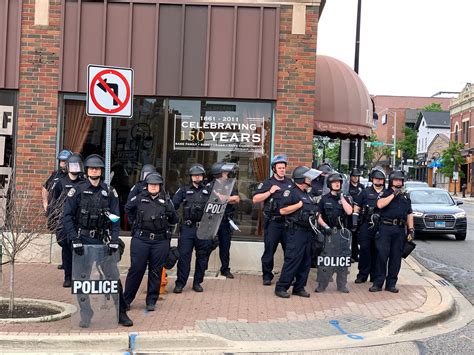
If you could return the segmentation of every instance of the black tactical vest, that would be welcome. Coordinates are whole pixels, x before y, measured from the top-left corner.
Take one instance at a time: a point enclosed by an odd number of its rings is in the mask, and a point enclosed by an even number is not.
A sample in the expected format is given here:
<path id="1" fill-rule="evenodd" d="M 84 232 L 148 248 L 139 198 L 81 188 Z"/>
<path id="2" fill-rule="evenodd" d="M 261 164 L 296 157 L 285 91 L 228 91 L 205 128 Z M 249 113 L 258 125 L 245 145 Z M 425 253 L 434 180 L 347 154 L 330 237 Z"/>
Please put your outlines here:
<path id="1" fill-rule="evenodd" d="M 200 188 L 199 190 L 192 188 L 188 187 L 185 192 L 186 196 L 183 208 L 183 217 L 185 221 L 189 220 L 193 222 L 199 222 L 202 218 L 205 206 L 209 198 L 210 194 L 209 190 L 205 187 Z"/>
<path id="2" fill-rule="evenodd" d="M 139 202 L 137 206 L 137 225 L 138 229 L 149 232 L 154 233 L 165 233 L 168 227 L 168 223 L 166 215 L 166 207 L 169 202 L 170 204 L 170 199 L 164 199 L 160 197 L 153 199 L 149 196 L 139 196 L 136 198 L 140 198 Z"/>
<path id="3" fill-rule="evenodd" d="M 106 215 L 109 210 L 109 192 L 103 189 L 95 191 L 87 190 L 81 192 L 80 205 L 78 209 L 78 214 L 77 218 L 78 224 L 78 228 L 82 230 L 106 230 L 110 228 L 110 221 Z"/>

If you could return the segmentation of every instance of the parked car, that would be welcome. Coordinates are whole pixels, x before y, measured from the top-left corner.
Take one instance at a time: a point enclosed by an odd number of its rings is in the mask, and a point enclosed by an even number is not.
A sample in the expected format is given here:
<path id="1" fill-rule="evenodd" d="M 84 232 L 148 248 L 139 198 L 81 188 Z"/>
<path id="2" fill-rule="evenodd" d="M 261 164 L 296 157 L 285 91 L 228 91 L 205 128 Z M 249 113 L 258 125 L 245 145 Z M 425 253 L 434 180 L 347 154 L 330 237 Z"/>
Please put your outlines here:
<path id="1" fill-rule="evenodd" d="M 416 188 L 429 187 L 429 186 L 426 182 L 416 181 L 405 181 L 404 185 L 406 190 Z"/>
<path id="2" fill-rule="evenodd" d="M 466 240 L 467 223 L 466 212 L 458 206 L 462 204 L 462 201 L 455 201 L 447 191 L 442 189 L 426 187 L 424 188 L 413 188 L 408 191 L 411 200 L 414 219 L 415 236 L 417 233 L 424 234 L 454 234 L 457 240 Z"/>

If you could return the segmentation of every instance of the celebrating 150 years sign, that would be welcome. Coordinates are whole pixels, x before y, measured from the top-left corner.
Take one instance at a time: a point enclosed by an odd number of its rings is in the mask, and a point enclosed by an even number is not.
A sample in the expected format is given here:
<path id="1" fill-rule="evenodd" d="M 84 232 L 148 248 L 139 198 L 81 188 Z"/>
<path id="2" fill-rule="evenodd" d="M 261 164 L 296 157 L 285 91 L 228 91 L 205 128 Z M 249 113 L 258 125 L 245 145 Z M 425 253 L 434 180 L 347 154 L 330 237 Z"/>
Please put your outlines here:
<path id="1" fill-rule="evenodd" d="M 224 113 L 215 112 L 216 114 L 197 117 L 190 115 L 175 114 L 174 119 L 174 150 L 188 150 L 192 149 L 197 150 L 232 151 L 250 152 L 263 153 L 264 133 L 264 117 L 253 118 L 243 117 L 236 115 L 231 116 Z"/>

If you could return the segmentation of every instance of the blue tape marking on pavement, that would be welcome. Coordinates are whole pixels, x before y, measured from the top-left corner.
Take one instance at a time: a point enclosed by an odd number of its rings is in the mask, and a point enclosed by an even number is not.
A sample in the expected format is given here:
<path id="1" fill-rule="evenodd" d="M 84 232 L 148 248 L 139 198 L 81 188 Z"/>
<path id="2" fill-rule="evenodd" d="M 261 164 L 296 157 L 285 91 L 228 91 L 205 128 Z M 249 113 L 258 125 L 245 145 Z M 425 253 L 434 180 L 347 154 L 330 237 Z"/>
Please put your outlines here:
<path id="1" fill-rule="evenodd" d="M 348 338 L 355 340 L 361 340 L 365 338 L 363 336 L 347 333 L 340 325 L 338 320 L 330 320 L 329 323 L 330 324 L 336 328 L 341 334 L 347 335 Z"/>
<path id="2" fill-rule="evenodd" d="M 133 351 L 135 350 L 135 344 L 136 338 L 138 334 L 139 333 L 130 333 L 129 338 L 130 350 Z"/>

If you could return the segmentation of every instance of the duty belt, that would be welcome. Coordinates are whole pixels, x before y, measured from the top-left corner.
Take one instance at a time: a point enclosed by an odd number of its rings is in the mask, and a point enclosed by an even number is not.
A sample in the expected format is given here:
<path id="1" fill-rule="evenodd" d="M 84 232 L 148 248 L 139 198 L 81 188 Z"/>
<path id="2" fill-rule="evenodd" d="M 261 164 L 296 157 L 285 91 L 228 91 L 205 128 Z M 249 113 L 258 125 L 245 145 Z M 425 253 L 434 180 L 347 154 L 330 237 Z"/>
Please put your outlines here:
<path id="1" fill-rule="evenodd" d="M 273 216 L 268 219 L 271 221 L 275 221 L 273 222 L 281 223 L 285 222 L 285 218 L 282 216 L 276 215 L 278 216 Z"/>
<path id="2" fill-rule="evenodd" d="M 189 227 L 194 226 L 199 227 L 200 222 L 189 220 L 187 220 L 183 222 L 183 224 Z"/>
<path id="3" fill-rule="evenodd" d="M 83 236 L 85 236 L 91 238 L 99 238 L 100 234 L 100 230 L 93 230 L 85 229 L 81 229 L 80 231 L 80 235 Z"/>
<path id="4" fill-rule="evenodd" d="M 386 225 L 403 226 L 406 224 L 406 220 L 402 219 L 395 219 L 383 218 L 382 221 L 382 223 Z"/>
<path id="5" fill-rule="evenodd" d="M 154 233 L 147 231 L 142 230 L 142 231 L 139 232 L 139 236 L 146 239 L 152 240 L 156 240 L 161 241 L 159 240 L 164 240 L 168 239 L 167 236 L 166 232 Z"/>

